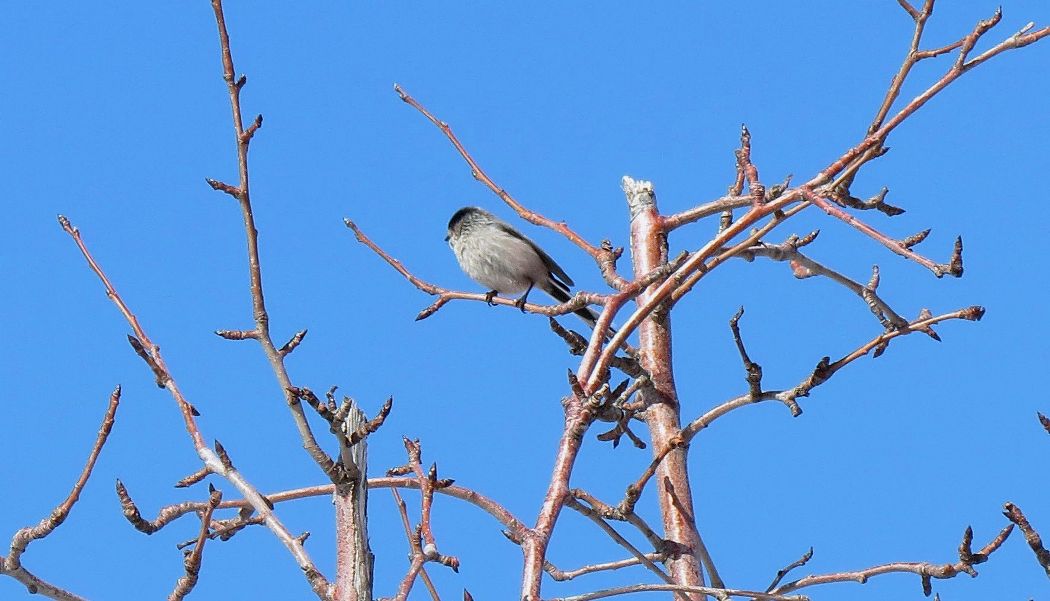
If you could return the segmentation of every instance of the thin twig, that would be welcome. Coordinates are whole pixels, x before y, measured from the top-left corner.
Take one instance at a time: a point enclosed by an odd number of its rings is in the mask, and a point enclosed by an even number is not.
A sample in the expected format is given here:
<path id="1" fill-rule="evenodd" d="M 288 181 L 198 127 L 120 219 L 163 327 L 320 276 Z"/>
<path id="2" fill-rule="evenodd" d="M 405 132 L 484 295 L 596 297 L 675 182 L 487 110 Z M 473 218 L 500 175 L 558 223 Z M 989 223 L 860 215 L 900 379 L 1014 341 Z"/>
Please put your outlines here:
<path id="1" fill-rule="evenodd" d="M 159 347 L 151 340 L 86 247 L 78 230 L 63 216 L 59 216 L 59 221 L 63 229 L 71 236 L 92 269 L 103 283 L 108 296 L 118 308 L 132 328 L 138 341 L 151 360 L 150 364 L 179 407 L 188 432 L 199 457 L 209 470 L 227 479 L 251 504 L 264 520 L 267 526 L 289 551 L 309 581 L 314 592 L 322 599 L 327 599 L 327 581 L 317 568 L 301 543 L 287 529 L 276 516 L 268 502 L 258 491 L 228 460 L 224 461 L 225 453 L 220 453 L 208 447 L 196 422 L 196 410 L 185 398 L 161 355 Z"/>
<path id="2" fill-rule="evenodd" d="M 659 584 L 638 584 L 601 590 L 572 596 L 553 598 L 548 601 L 589 601 L 623 595 L 646 592 L 666 592 L 695 593 L 712 596 L 723 599 L 730 597 L 744 597 L 760 601 L 809 601 L 808 597 L 801 595 L 784 595 L 764 593 L 755 591 L 698 586 Z"/>
<path id="3" fill-rule="evenodd" d="M 69 494 L 50 514 L 35 526 L 23 528 L 16 532 L 12 540 L 10 551 L 3 564 L 7 570 L 18 568 L 21 564 L 21 556 L 32 541 L 45 538 L 66 520 L 73 507 L 77 502 L 92 472 L 96 462 L 115 422 L 115 414 L 120 401 L 121 389 L 118 385 L 111 394 L 107 407 L 96 438 L 83 469 Z"/>
<path id="4" fill-rule="evenodd" d="M 650 479 L 655 475 L 657 468 L 667 455 L 676 448 L 687 446 L 700 431 L 708 427 L 717 419 L 739 408 L 763 401 L 777 400 L 788 406 L 794 416 L 801 415 L 801 410 L 796 401 L 797 397 L 807 396 L 812 389 L 824 383 L 840 370 L 861 357 L 899 337 L 915 332 L 926 332 L 933 324 L 956 319 L 975 321 L 980 319 L 984 310 L 980 307 L 969 307 L 937 316 L 922 317 L 901 328 L 880 334 L 834 362 L 826 356 L 812 372 L 794 388 L 780 391 L 763 391 L 757 396 L 747 393 L 731 399 L 713 408 L 690 422 L 655 455 L 650 463 L 637 480 L 628 486 L 625 498 L 619 505 L 620 511 L 632 509 Z"/>
<path id="5" fill-rule="evenodd" d="M 643 559 L 636 557 L 632 557 L 626 559 L 615 561 L 586 565 L 576 569 L 570 570 L 561 570 L 548 563 L 546 570 L 555 581 L 564 581 L 571 580 L 580 576 L 605 571 L 612 571 L 627 567 L 642 565 Z M 661 553 L 648 553 L 643 556 L 651 562 L 659 562 L 664 560 L 664 555 Z"/>
<path id="6" fill-rule="evenodd" d="M 213 512 L 221 501 L 222 492 L 210 486 L 209 501 L 201 517 L 201 527 L 193 549 L 187 553 L 184 562 L 185 575 L 179 578 L 173 591 L 168 597 L 169 601 L 181 601 L 191 592 L 197 583 L 203 556 L 204 545 L 209 536 L 209 529 Z"/>
<path id="7" fill-rule="evenodd" d="M 744 313 L 744 309 L 742 305 L 737 313 L 732 317 L 729 323 L 733 336 L 736 345 L 744 367 L 746 375 L 746 380 L 749 386 L 749 395 L 752 399 L 756 399 L 761 396 L 762 392 L 761 382 L 762 378 L 762 369 L 760 365 L 752 361 L 747 352 L 740 332 L 739 321 Z"/>
<path id="8" fill-rule="evenodd" d="M 947 274 L 956 277 L 961 277 L 963 272 L 961 254 L 961 238 L 957 238 L 956 248 L 949 263 L 938 263 L 914 251 L 909 247 L 871 227 L 827 200 L 809 188 L 803 187 L 801 191 L 806 200 L 822 209 L 828 214 L 841 220 L 879 242 L 896 254 L 914 261 L 925 267 L 939 277 Z"/>
<path id="9" fill-rule="evenodd" d="M 21 559 L 31 542 L 45 538 L 66 520 L 84 489 L 115 422 L 115 414 L 120 401 L 121 389 L 118 385 L 111 394 L 107 407 L 94 443 L 83 468 L 69 495 L 46 517 L 35 526 L 22 528 L 16 532 L 11 541 L 9 553 L 5 556 L 0 556 L 0 574 L 5 574 L 24 584 L 31 594 L 41 594 L 47 598 L 67 600 L 80 599 L 77 595 L 42 580 L 28 571 L 22 566 Z"/>
<path id="10" fill-rule="evenodd" d="M 796 568 L 804 566 L 812 558 L 814 550 L 811 546 L 807 552 L 806 552 L 797 560 L 780 569 L 777 573 L 770 585 L 766 588 L 766 592 L 773 591 L 786 575 Z"/>
<path id="11" fill-rule="evenodd" d="M 436 480 L 436 466 L 432 467 L 429 474 L 423 474 L 421 462 L 421 446 L 418 440 L 414 440 L 404 437 L 403 442 L 409 457 L 409 463 L 420 485 L 421 497 L 421 511 L 420 526 L 423 538 L 427 544 L 436 547 L 436 540 L 433 534 L 430 517 Z"/>
<path id="12" fill-rule="evenodd" d="M 673 580 L 668 575 L 643 553 L 621 535 L 598 515 L 596 511 L 580 502 L 576 497 L 571 497 L 566 500 L 565 505 L 588 518 L 606 533 L 610 538 L 629 552 L 635 559 L 668 584 L 674 584 Z M 685 598 L 676 595 L 680 600 Z"/>
<path id="13" fill-rule="evenodd" d="M 433 601 L 440 601 L 436 590 L 423 565 L 426 560 L 415 529 L 411 525 L 410 519 L 407 512 L 407 506 L 396 488 L 390 488 L 391 492 L 398 509 L 409 545 L 410 567 L 398 588 L 397 599 L 403 601 L 410 592 L 416 577 L 421 577 L 430 594 Z"/>
<path id="14" fill-rule="evenodd" d="M 1050 35 L 1050 27 L 1027 33 L 1019 32 L 974 59 L 967 61 L 968 55 L 979 38 L 999 22 L 1002 12 L 998 10 L 991 18 L 977 23 L 971 32 L 953 44 L 929 52 L 933 57 L 959 48 L 957 60 L 945 74 L 927 89 L 914 98 L 892 117 L 885 119 L 913 62 L 907 59 L 893 82 L 866 138 L 826 168 L 815 178 L 806 184 L 813 187 L 825 184 L 849 166 L 848 170 L 832 188 L 842 184 L 860 166 L 854 162 L 861 158 L 861 163 L 865 161 L 864 155 L 873 149 L 877 155 L 889 133 L 949 84 L 973 67 L 1007 50 L 1022 47 Z M 919 16 L 907 11 L 918 21 L 911 45 L 911 51 L 917 50 L 926 18 L 919 20 Z M 933 1 L 926 0 L 928 11 L 932 12 Z"/>
<path id="15" fill-rule="evenodd" d="M 436 493 L 460 499 L 476 506 L 495 518 L 506 529 L 509 538 L 520 540 L 528 528 L 499 503 L 471 489 L 453 484 L 435 489 Z M 190 501 L 166 506 L 160 510 L 156 519 L 152 521 L 142 520 L 148 525 L 144 531 L 151 533 L 156 531 L 182 516 L 204 510 L 207 502 Z M 266 498 L 274 504 L 307 498 L 333 495 L 335 485 L 327 484 L 294 489 L 267 494 Z M 368 489 L 395 488 L 418 489 L 420 484 L 416 478 L 386 477 L 378 477 L 368 479 Z M 243 499 L 223 500 L 217 509 L 235 509 L 252 508 L 251 504 Z M 136 507 L 133 512 L 139 513 Z"/>
<path id="16" fill-rule="evenodd" d="M 115 304 L 130 326 L 154 370 L 159 369 L 164 373 L 157 379 L 163 379 L 163 386 L 168 389 L 175 399 L 183 416 L 187 431 L 191 438 L 196 449 L 208 448 L 195 421 L 194 409 L 171 379 L 170 373 L 161 355 L 159 347 L 153 343 L 140 324 L 137 318 L 123 300 L 97 262 L 96 262 L 82 239 L 79 229 L 72 225 L 65 216 L 59 215 L 58 220 L 64 231 L 71 236 L 90 267 L 103 284 L 108 298 Z"/>
<path id="17" fill-rule="evenodd" d="M 967 538 L 973 535 L 969 530 L 964 537 L 964 550 L 960 550 L 960 561 L 953 563 L 936 564 L 928 562 L 896 562 L 875 566 L 861 570 L 820 575 L 811 575 L 779 586 L 771 591 L 772 594 L 783 594 L 812 586 L 841 582 L 854 582 L 865 583 L 872 577 L 890 573 L 912 573 L 920 576 L 924 594 L 928 597 L 932 592 L 931 578 L 946 579 L 954 577 L 962 573 L 977 575 L 972 566 L 987 560 L 988 556 L 1000 547 L 1012 531 L 1014 525 L 1010 524 L 999 532 L 986 546 L 976 553 L 969 552 Z"/>
<path id="18" fill-rule="evenodd" d="M 862 299 L 876 317 L 887 329 L 902 326 L 908 322 L 877 294 L 876 289 L 878 280 L 874 278 L 871 286 L 866 286 L 814 260 L 798 250 L 806 238 L 799 238 L 792 236 L 787 242 L 780 244 L 761 244 L 750 247 L 740 255 L 745 258 L 758 256 L 766 257 L 776 261 L 788 261 L 795 277 L 801 279 L 818 276 L 826 277 L 848 289 Z M 877 266 L 873 269 L 877 273 Z"/>
<path id="19" fill-rule="evenodd" d="M 1019 507 L 1012 503 L 1008 502 L 1004 506 L 1004 515 L 1014 524 L 1019 528 L 1024 536 L 1026 541 L 1034 553 L 1039 564 L 1044 570 L 1047 576 L 1050 577 L 1050 552 L 1043 545 L 1041 537 L 1028 520 Z"/>

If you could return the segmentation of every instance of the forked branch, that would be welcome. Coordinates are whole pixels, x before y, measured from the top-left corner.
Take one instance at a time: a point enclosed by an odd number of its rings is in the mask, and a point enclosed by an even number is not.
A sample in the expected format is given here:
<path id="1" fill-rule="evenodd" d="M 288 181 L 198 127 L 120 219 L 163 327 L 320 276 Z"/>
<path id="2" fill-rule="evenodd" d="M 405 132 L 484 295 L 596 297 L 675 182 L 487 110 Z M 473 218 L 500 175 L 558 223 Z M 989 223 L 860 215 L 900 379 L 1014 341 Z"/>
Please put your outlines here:
<path id="1" fill-rule="evenodd" d="M 222 7 L 222 0 L 211 0 L 218 30 L 224 78 L 230 99 L 238 168 L 238 185 L 233 186 L 211 179 L 206 180 L 212 188 L 227 193 L 235 198 L 241 211 L 245 234 L 249 269 L 249 286 L 255 326 L 252 330 L 239 331 L 219 330 L 216 334 L 228 339 L 237 340 L 252 339 L 259 342 L 278 381 L 305 449 L 325 474 L 334 481 L 339 477 L 334 462 L 318 443 L 310 427 L 300 401 L 291 391 L 294 387 L 285 365 L 285 357 L 302 341 L 305 331 L 297 335 L 279 349 L 273 341 L 270 330 L 270 320 L 264 297 L 258 234 L 251 203 L 248 158 L 250 143 L 262 123 L 262 115 L 258 116 L 247 130 L 243 126 L 240 93 L 247 81 L 245 76 L 236 77 L 230 42 Z"/>
<path id="2" fill-rule="evenodd" d="M 89 251 L 82 239 L 79 231 L 64 216 L 59 216 L 60 225 L 73 239 L 91 268 L 103 284 L 109 297 L 124 316 L 133 330 L 142 350 L 136 349 L 155 373 L 157 380 L 171 395 L 180 409 L 188 432 L 198 455 L 208 470 L 227 479 L 250 503 L 276 537 L 285 545 L 305 575 L 315 593 L 322 599 L 328 599 L 328 583 L 316 567 L 300 541 L 289 532 L 273 511 L 272 506 L 257 490 L 233 465 L 225 451 L 217 444 L 215 451 L 208 447 L 196 422 L 197 412 L 184 396 L 161 355 L 159 346 L 152 341 Z"/>

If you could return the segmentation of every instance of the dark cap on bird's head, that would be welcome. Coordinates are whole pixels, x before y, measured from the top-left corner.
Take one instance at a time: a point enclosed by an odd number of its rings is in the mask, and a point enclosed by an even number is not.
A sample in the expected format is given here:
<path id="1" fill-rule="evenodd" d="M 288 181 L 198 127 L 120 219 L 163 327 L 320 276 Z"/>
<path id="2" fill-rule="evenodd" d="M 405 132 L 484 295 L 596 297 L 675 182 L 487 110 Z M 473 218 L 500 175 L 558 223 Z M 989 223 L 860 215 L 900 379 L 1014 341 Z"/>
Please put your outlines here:
<path id="1" fill-rule="evenodd" d="M 461 208 L 455 212 L 449 221 L 447 228 L 448 234 L 445 239 L 446 243 L 452 235 L 458 233 L 459 227 L 462 221 L 470 216 L 483 215 L 490 217 L 492 215 L 477 207 L 468 206 Z"/>

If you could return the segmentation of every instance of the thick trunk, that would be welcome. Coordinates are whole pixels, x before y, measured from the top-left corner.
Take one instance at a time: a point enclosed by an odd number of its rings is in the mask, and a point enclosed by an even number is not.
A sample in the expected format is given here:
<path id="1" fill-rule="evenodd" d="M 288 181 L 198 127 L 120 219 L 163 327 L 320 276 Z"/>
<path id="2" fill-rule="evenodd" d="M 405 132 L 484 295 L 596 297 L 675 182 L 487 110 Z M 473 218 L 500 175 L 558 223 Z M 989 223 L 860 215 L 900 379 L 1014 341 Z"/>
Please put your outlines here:
<path id="1" fill-rule="evenodd" d="M 682 554 L 666 562 L 669 573 L 676 583 L 686 585 L 705 585 L 699 558 L 702 546 L 695 523 L 692 497 L 687 468 L 687 448 L 679 448 L 669 452 L 658 467 L 653 483 L 660 505 L 665 539 L 679 545 Z M 648 405 L 646 422 L 649 427 L 654 455 L 659 454 L 680 431 L 680 412 L 673 375 L 670 321 L 670 313 L 659 308 L 639 326 L 641 365 L 651 376 L 653 386 L 640 393 Z M 646 274 L 668 261 L 667 239 L 660 220 L 651 183 L 625 177 L 623 185 L 631 215 L 631 249 L 634 274 Z M 642 304 L 649 300 L 650 292 L 638 296 L 637 303 Z M 689 597 L 699 599 L 700 594 Z"/>

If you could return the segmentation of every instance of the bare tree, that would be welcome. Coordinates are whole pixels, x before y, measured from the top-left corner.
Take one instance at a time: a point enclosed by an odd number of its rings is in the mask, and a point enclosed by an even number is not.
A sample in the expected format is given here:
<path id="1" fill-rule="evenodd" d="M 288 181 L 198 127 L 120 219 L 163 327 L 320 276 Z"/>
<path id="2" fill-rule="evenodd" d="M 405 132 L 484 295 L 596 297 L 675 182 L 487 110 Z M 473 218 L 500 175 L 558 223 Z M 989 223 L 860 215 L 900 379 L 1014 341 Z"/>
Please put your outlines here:
<path id="1" fill-rule="evenodd" d="M 625 251 L 606 240 L 594 244 L 569 225 L 527 208 L 490 177 L 448 125 L 397 84 L 397 96 L 439 129 L 466 163 L 472 175 L 526 221 L 559 233 L 593 259 L 610 292 L 579 292 L 569 301 L 549 306 L 526 303 L 521 310 L 548 316 L 551 330 L 580 361 L 568 374 L 563 427 L 545 497 L 536 516 L 516 516 L 498 500 L 439 476 L 436 464 L 424 467 L 421 441 L 404 438 L 407 462 L 369 478 L 366 443 L 392 412 L 390 399 L 370 419 L 350 397 L 337 398 L 334 386 L 321 396 L 293 379 L 285 359 L 305 341 L 306 329 L 282 343 L 271 335 L 249 179 L 249 148 L 264 123 L 261 114 L 245 125 L 240 95 L 248 79 L 237 74 L 221 0 L 212 0 L 220 43 L 222 71 L 231 105 L 238 170 L 237 184 L 208 178 L 209 186 L 234 198 L 243 218 L 249 270 L 252 326 L 215 331 L 222 339 L 258 342 L 273 372 L 305 451 L 323 475 L 325 483 L 266 495 L 235 467 L 234 454 L 218 442 L 208 445 L 194 405 L 179 386 L 159 348 L 93 256 L 79 229 L 61 215 L 59 220 L 130 327 L 129 344 L 176 403 L 201 467 L 177 484 L 187 488 L 212 478 L 207 498 L 162 507 L 155 519 L 145 519 L 124 484 L 115 487 L 124 515 L 137 530 L 150 534 L 191 513 L 200 520 L 199 534 L 185 545 L 185 574 L 174 583 L 169 599 L 184 599 L 196 586 L 207 540 L 227 540 L 248 527 L 262 524 L 281 542 L 319 600 L 363 600 L 385 592 L 403 601 L 421 579 L 433 600 L 441 597 L 427 570 L 437 564 L 458 572 L 460 559 L 443 551 L 430 521 L 435 498 L 450 495 L 493 516 L 522 554 L 521 599 L 540 601 L 544 574 L 557 581 L 633 566 L 645 567 L 650 578 L 635 585 L 604 588 L 558 599 L 583 601 L 647 591 L 666 591 L 676 599 L 731 598 L 784 601 L 806 599 L 797 591 L 817 585 L 865 581 L 885 573 L 913 573 L 929 596 L 935 580 L 970 574 L 1004 544 L 1016 523 L 1049 575 L 1050 558 L 1036 531 L 1016 505 L 1006 503 L 1007 524 L 975 551 L 972 529 L 965 529 L 955 562 L 904 561 L 789 579 L 789 572 L 808 564 L 813 550 L 778 571 L 770 584 L 736 588 L 723 580 L 698 528 L 687 460 L 691 442 L 697 434 L 736 409 L 771 400 L 784 405 L 793 417 L 803 412 L 799 401 L 859 358 L 882 355 L 899 338 L 918 332 L 939 341 L 935 326 L 951 320 L 978 321 L 985 312 L 981 306 L 967 306 L 935 314 L 925 308 L 911 319 L 904 316 L 879 293 L 880 273 L 876 265 L 867 281 L 857 281 L 815 259 L 808 248 L 820 233 L 782 235 L 784 223 L 813 207 L 939 277 L 963 275 L 963 242 L 958 237 L 943 262 L 916 250 L 930 232 L 929 228 L 899 240 L 881 232 L 857 215 L 879 213 L 892 218 L 904 211 L 888 202 L 886 188 L 865 199 L 853 187 L 859 171 L 886 153 L 889 136 L 937 94 L 972 69 L 997 56 L 1050 36 L 1050 27 L 1027 26 L 980 52 L 974 48 L 1002 19 L 999 10 L 948 45 L 926 48 L 922 37 L 935 1 L 926 0 L 921 7 L 897 0 L 914 23 L 912 41 L 863 138 L 808 177 L 765 185 L 752 158 L 752 134 L 742 126 L 734 176 L 727 194 L 671 215 L 659 212 L 654 183 L 625 176 L 621 182 L 629 214 L 631 275 L 622 274 L 619 261 Z M 747 389 L 695 416 L 684 412 L 672 365 L 672 313 L 681 299 L 702 289 L 700 281 L 733 258 L 787 262 L 796 278 L 826 278 L 858 296 L 878 322 L 871 336 L 840 357 L 826 356 L 795 382 L 766 385 L 756 353 L 744 341 L 743 307 L 728 321 Z M 79 595 L 35 576 L 21 562 L 29 543 L 49 535 L 70 514 L 110 433 L 121 393 L 114 390 L 97 439 L 71 494 L 44 521 L 16 532 L 0 571 L 24 584 L 28 591 L 56 599 L 81 599 Z M 598 441 L 653 449 L 650 464 L 626 485 L 622 498 L 609 500 L 572 484 L 581 449 L 595 427 Z M 368 491 L 390 488 L 409 544 L 409 566 L 397 586 L 373 582 L 373 558 L 367 528 Z M 564 570 L 551 562 L 547 551 L 565 508 L 586 517 L 625 551 L 622 559 Z M 278 504 L 324 495 L 331 496 L 337 544 L 334 574 L 325 575 L 304 545 L 309 533 L 294 534 L 279 517 Z M 429 318 L 452 301 L 473 301 L 515 307 L 515 300 L 448 288 L 420 277 L 347 218 L 352 234 L 420 290 L 437 298 L 416 319 Z M 717 218 L 715 235 L 676 255 L 669 249 L 669 234 Z M 916 96 L 902 99 L 902 89 L 918 62 L 941 58 L 945 69 Z M 554 319 L 589 305 L 602 308 L 594 332 L 582 335 Z M 649 523 L 635 508 L 646 493 L 659 502 L 660 524 Z M 307 407 L 327 426 L 333 440 L 318 440 Z M 418 515 L 403 499 L 398 489 L 418 489 L 420 500 Z M 218 486 L 233 488 L 240 498 L 224 500 Z M 643 546 L 619 532 L 620 522 Z"/>

